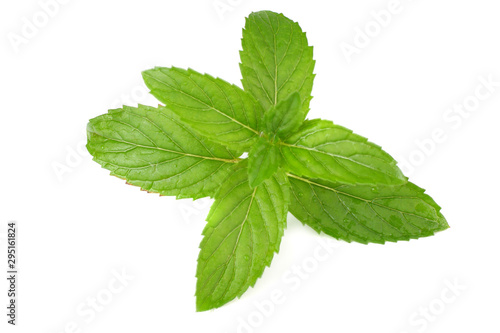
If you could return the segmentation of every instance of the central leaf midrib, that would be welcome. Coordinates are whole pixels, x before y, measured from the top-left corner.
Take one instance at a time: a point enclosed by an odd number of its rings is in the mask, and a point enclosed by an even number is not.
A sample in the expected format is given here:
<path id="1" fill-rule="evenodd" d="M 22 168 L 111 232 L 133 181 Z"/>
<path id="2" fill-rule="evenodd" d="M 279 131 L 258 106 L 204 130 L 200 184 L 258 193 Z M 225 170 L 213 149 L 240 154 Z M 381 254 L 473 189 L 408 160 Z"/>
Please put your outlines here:
<path id="1" fill-rule="evenodd" d="M 386 206 L 379 204 L 374 201 L 376 199 L 370 200 L 366 199 L 335 189 L 309 180 L 292 174 L 287 172 L 287 176 L 307 183 L 311 185 L 317 186 L 336 193 L 351 197 L 358 200 L 366 202 L 366 203 L 381 207 L 390 210 L 395 211 L 399 213 L 417 217 L 436 223 L 439 223 L 433 220 L 426 217 L 403 211 Z M 435 216 L 438 216 L 437 211 Z M 378 199 L 383 199 L 381 198 L 375 198 Z"/>
<path id="2" fill-rule="evenodd" d="M 218 113 L 222 115 L 241 126 L 247 129 L 256 134 L 259 134 L 259 132 L 252 128 L 240 122 L 234 118 L 231 117 L 225 113 L 210 105 L 196 97 L 174 87 L 165 82 L 158 79 L 150 75 L 147 75 L 151 78 L 169 87 L 173 90 L 185 95 L 197 101 Z"/>
<path id="3" fill-rule="evenodd" d="M 239 159 L 226 159 L 214 157 L 203 156 L 201 155 L 191 154 L 183 152 L 179 152 L 174 150 L 170 150 L 165 148 L 159 147 L 158 146 L 154 147 L 142 145 L 127 141 L 108 137 L 97 133 L 94 133 L 94 134 L 109 140 L 117 142 L 123 143 L 142 148 L 146 149 L 150 149 L 168 152 L 177 154 L 189 157 L 193 157 L 203 159 L 214 160 L 229 163 L 237 163 L 241 160 Z"/>
<path id="4" fill-rule="evenodd" d="M 229 262 L 234 258 L 237 249 L 239 245 L 240 238 L 242 234 L 245 223 L 248 221 L 249 214 L 256 194 L 257 188 L 257 186 L 253 191 L 250 200 L 246 214 L 243 220 L 240 224 L 239 227 L 235 228 L 235 229 L 239 228 L 240 229 L 232 252 L 228 257 L 224 264 L 220 266 L 223 266 L 223 270 L 220 276 L 220 279 L 222 279 L 228 267 Z M 209 281 L 211 277 L 217 271 L 214 271 L 206 281 L 204 285 Z M 222 241 L 214 252 L 222 245 Z M 203 270 L 204 271 L 207 266 L 205 266 Z M 218 285 L 216 284 L 215 283 L 214 288 Z"/>
<path id="5" fill-rule="evenodd" d="M 372 170 L 376 172 L 379 172 L 386 175 L 392 177 L 390 178 L 395 177 L 382 171 L 360 162 L 344 156 L 327 152 L 304 146 L 298 145 L 289 144 L 284 142 L 279 142 L 280 145 L 292 148 L 301 149 L 318 153 L 329 156 L 335 159 L 339 158 L 340 159 L 346 160 L 356 164 L 367 168 Z M 354 174 L 351 170 L 350 172 Z M 370 155 L 368 156 L 372 156 L 374 155 Z"/>

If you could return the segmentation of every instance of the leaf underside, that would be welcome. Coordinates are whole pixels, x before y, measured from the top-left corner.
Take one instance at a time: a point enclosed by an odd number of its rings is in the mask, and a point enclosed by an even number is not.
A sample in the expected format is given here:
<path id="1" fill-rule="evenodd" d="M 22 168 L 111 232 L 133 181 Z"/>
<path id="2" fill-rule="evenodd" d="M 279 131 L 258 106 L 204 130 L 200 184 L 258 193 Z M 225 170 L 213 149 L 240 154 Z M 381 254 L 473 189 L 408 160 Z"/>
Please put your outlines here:
<path id="1" fill-rule="evenodd" d="M 288 169 L 294 174 L 311 178 L 317 178 L 335 182 L 351 184 L 380 184 L 397 185 L 406 183 L 407 179 L 396 165 L 396 161 L 379 147 L 366 139 L 341 126 L 334 125 L 331 121 L 317 119 L 306 121 L 299 130 L 279 146 Z"/>
<path id="2" fill-rule="evenodd" d="M 258 136 L 259 123 L 263 112 L 261 107 L 253 97 L 238 87 L 220 79 L 205 74 L 201 74 L 191 69 L 186 70 L 174 67 L 170 68 L 157 67 L 143 72 L 144 81 L 155 97 L 166 105 L 181 118 L 181 120 L 210 140 L 220 143 L 233 150 L 242 152 L 251 145 Z"/>
<path id="3" fill-rule="evenodd" d="M 264 270 L 270 264 L 275 252 L 278 252 L 280 243 L 286 223 L 287 205 L 289 198 L 289 191 L 287 179 L 283 172 L 279 172 L 255 188 L 249 187 L 247 171 L 247 162 L 245 161 L 234 167 L 233 172 L 222 186 L 207 218 L 207 224 L 203 232 L 204 238 L 200 246 L 200 251 L 198 260 L 196 297 L 198 311 L 204 311 L 221 306 L 237 297 L 241 296 L 249 287 L 253 286 Z"/>
<path id="4" fill-rule="evenodd" d="M 388 241 L 393 242 L 430 236 L 449 227 L 438 206 L 422 189 L 409 182 L 404 185 L 395 186 L 379 185 L 375 186 L 361 185 L 350 185 L 336 184 L 320 180 L 313 180 L 289 175 L 291 187 L 291 198 L 290 211 L 298 220 L 319 232 L 323 232 L 335 238 L 349 242 L 353 241 L 361 243 L 384 243 Z"/>
<path id="5" fill-rule="evenodd" d="M 87 148 L 94 160 L 110 171 L 112 175 L 125 179 L 130 184 L 140 187 L 144 190 L 165 195 L 171 195 L 180 198 L 190 198 L 213 197 L 220 184 L 227 176 L 231 167 L 238 162 L 237 158 L 226 148 L 203 139 L 176 118 L 174 114 L 166 107 L 160 107 L 156 108 L 140 105 L 138 108 L 124 106 L 122 109 L 111 110 L 105 114 L 91 120 L 87 128 L 88 141 Z"/>

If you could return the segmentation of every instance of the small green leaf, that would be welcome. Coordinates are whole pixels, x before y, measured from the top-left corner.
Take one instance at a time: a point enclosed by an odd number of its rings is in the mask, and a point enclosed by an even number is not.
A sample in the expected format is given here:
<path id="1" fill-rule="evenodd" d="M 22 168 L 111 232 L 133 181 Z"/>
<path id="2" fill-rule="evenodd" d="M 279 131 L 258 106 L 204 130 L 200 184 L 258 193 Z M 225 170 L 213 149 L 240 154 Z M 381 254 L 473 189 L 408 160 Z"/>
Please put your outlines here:
<path id="1" fill-rule="evenodd" d="M 229 169 L 239 161 L 227 148 L 210 142 L 200 137 L 185 125 L 181 123 L 171 111 L 164 107 L 156 108 L 141 105 L 137 108 L 124 106 L 122 109 L 110 110 L 109 113 L 90 120 L 87 129 L 88 140 L 87 149 L 97 162 L 110 171 L 112 175 L 125 179 L 130 184 L 140 187 L 145 190 L 163 195 L 173 195 L 179 198 L 199 198 L 208 196 L 213 197 L 223 180 L 229 174 Z"/>
<path id="2" fill-rule="evenodd" d="M 197 300 L 197 311 L 204 311 L 219 307 L 236 298 L 241 296 L 249 287 L 254 285 L 265 269 L 270 264 L 275 252 L 278 252 L 280 243 L 286 224 L 286 217 L 288 209 L 289 191 L 289 185 L 286 177 L 283 172 L 279 172 L 255 188 L 249 187 L 247 172 L 247 162 L 243 161 L 234 168 L 234 172 L 227 178 L 217 195 L 208 217 L 208 222 L 203 232 L 204 238 L 200 246 L 201 250 L 198 259 L 196 296 Z"/>
<path id="3" fill-rule="evenodd" d="M 249 183 L 252 188 L 261 184 L 264 180 L 268 179 L 277 171 L 280 164 L 280 155 L 279 150 L 276 145 L 272 144 L 265 138 L 261 138 L 252 149 L 249 154 L 249 163 L 248 167 Z"/>
<path id="4" fill-rule="evenodd" d="M 341 126 L 334 125 L 331 121 L 316 119 L 305 122 L 298 132 L 287 138 L 285 142 L 280 142 L 280 149 L 289 170 L 296 175 L 327 180 L 329 181 L 350 184 L 378 184 L 397 185 L 406 183 L 407 179 L 396 165 L 396 161 L 379 147 L 366 139 Z"/>
<path id="5" fill-rule="evenodd" d="M 313 71 L 315 64 L 313 57 L 313 48 L 309 46 L 306 35 L 297 23 L 280 14 L 268 11 L 261 11 L 252 14 L 247 18 L 242 40 L 243 51 L 240 52 L 241 62 L 240 68 L 243 76 L 242 83 L 245 90 L 251 93 L 261 104 L 265 112 L 273 106 L 286 99 L 293 93 L 299 93 L 302 104 L 301 109 L 305 117 L 308 113 L 314 77 Z"/>
<path id="6" fill-rule="evenodd" d="M 326 181 L 307 179 L 288 174 L 291 187 L 291 197 L 290 212 L 303 223 L 308 225 L 318 232 L 323 232 L 333 237 L 349 242 L 353 241 L 361 243 L 383 243 L 387 241 L 393 242 L 430 236 L 449 227 L 438 206 L 422 189 L 411 183 L 395 186 L 378 185 L 378 186 L 334 184 Z"/>
<path id="7" fill-rule="evenodd" d="M 287 135 L 292 134 L 301 126 L 305 119 L 305 113 L 302 112 L 300 96 L 298 93 L 294 93 L 286 100 L 282 101 L 265 113 L 263 123 L 266 133 L 271 136 L 276 136 L 279 138 L 285 138 Z"/>
<path id="8" fill-rule="evenodd" d="M 262 109 L 255 99 L 238 87 L 206 74 L 201 74 L 191 69 L 185 70 L 173 67 L 169 68 L 158 67 L 143 72 L 143 77 L 146 84 L 156 98 L 164 103 L 186 123 L 201 134 L 213 141 L 224 145 L 234 150 L 241 151 L 251 146 L 258 136 L 259 123 L 263 113 Z"/>

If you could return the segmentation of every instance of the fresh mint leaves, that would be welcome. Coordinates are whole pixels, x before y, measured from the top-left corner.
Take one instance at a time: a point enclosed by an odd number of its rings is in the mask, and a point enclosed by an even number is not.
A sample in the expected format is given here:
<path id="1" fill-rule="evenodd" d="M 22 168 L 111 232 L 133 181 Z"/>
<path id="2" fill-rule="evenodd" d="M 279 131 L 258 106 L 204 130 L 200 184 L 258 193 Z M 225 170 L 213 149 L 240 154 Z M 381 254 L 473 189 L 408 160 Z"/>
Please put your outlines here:
<path id="1" fill-rule="evenodd" d="M 198 312 L 219 307 L 240 296 L 256 282 L 279 249 L 289 211 L 298 219 L 315 230 L 347 242 L 384 243 L 430 236 L 449 227 L 438 206 L 424 191 L 407 180 L 392 157 L 375 144 L 345 128 L 321 119 L 307 120 L 314 77 L 313 51 L 299 25 L 280 14 L 264 11 L 250 14 L 243 33 L 240 65 L 244 90 L 221 79 L 189 69 L 159 67 L 143 72 L 144 81 L 155 97 L 166 105 L 156 107 L 142 106 L 116 109 L 91 120 L 87 127 L 88 137 L 87 148 L 97 162 L 116 176 L 147 191 L 183 198 L 212 197 L 215 201 L 208 216 L 198 261 L 196 295 Z M 241 158 L 246 151 L 248 158 Z"/>

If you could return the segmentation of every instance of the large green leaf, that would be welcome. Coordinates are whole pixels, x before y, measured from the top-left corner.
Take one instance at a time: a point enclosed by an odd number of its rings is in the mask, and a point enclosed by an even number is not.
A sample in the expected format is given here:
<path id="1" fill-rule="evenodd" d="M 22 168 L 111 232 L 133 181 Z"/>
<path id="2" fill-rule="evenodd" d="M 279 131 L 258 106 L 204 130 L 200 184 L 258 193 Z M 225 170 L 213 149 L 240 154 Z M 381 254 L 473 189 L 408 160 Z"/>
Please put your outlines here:
<path id="1" fill-rule="evenodd" d="M 280 149 L 289 170 L 293 173 L 302 176 L 349 184 L 380 184 L 397 185 L 406 183 L 407 179 L 396 165 L 396 161 L 379 147 L 366 139 L 341 126 L 334 125 L 331 121 L 316 119 L 305 122 L 299 130 L 280 144 Z"/>
<path id="2" fill-rule="evenodd" d="M 430 236 L 449 227 L 438 206 L 422 189 L 411 183 L 397 186 L 377 185 L 379 186 L 334 184 L 326 181 L 307 179 L 288 174 L 291 187 L 291 198 L 290 211 L 295 217 L 315 230 L 349 242 L 354 241 L 362 243 L 383 243 L 387 241 L 393 242 Z"/>
<path id="3" fill-rule="evenodd" d="M 260 184 L 265 180 L 270 178 L 279 168 L 281 158 L 278 147 L 270 142 L 265 138 L 260 138 L 250 152 L 248 157 L 249 161 L 248 166 L 249 183 L 252 188 Z"/>
<path id="4" fill-rule="evenodd" d="M 277 173 L 257 187 L 253 188 L 249 187 L 247 172 L 247 162 L 244 161 L 234 169 L 234 173 L 230 175 L 220 189 L 207 219 L 208 223 L 203 232 L 204 238 L 200 246 L 201 250 L 198 258 L 197 279 L 197 311 L 203 311 L 219 307 L 240 296 L 251 286 L 253 286 L 264 270 L 270 264 L 275 252 L 278 252 L 280 243 L 286 223 L 286 216 L 288 209 L 289 184 L 285 175 L 281 172 Z"/>
<path id="5" fill-rule="evenodd" d="M 263 113 L 262 108 L 256 100 L 240 88 L 218 78 L 205 74 L 201 74 L 191 69 L 187 70 L 173 67 L 169 68 L 158 67 L 143 72 L 143 77 L 146 84 L 156 98 L 165 104 L 177 114 L 191 127 L 211 140 L 222 144 L 234 150 L 249 148 L 258 135 L 259 123 Z"/>
<path id="6" fill-rule="evenodd" d="M 247 18 L 242 40 L 243 51 L 240 52 L 241 62 L 240 68 L 243 76 L 242 83 L 246 91 L 250 91 L 261 104 L 265 112 L 287 98 L 293 93 L 298 92 L 301 98 L 304 116 L 309 110 L 314 76 L 313 72 L 315 63 L 313 59 L 313 48 L 308 45 L 307 37 L 298 24 L 287 18 L 283 15 L 268 11 L 253 13 Z"/>
<path id="7" fill-rule="evenodd" d="M 180 122 L 172 111 L 164 107 L 155 108 L 139 105 L 138 109 L 125 106 L 121 109 L 111 110 L 107 113 L 91 120 L 87 126 L 88 142 L 87 147 L 94 160 L 110 171 L 114 175 L 127 180 L 130 184 L 138 186 L 145 190 L 159 193 L 163 195 L 174 195 L 180 198 L 199 198 L 209 196 L 213 197 L 223 180 L 229 174 L 229 169 L 239 161 L 227 148 L 210 142 L 201 138 L 185 125 Z"/>

